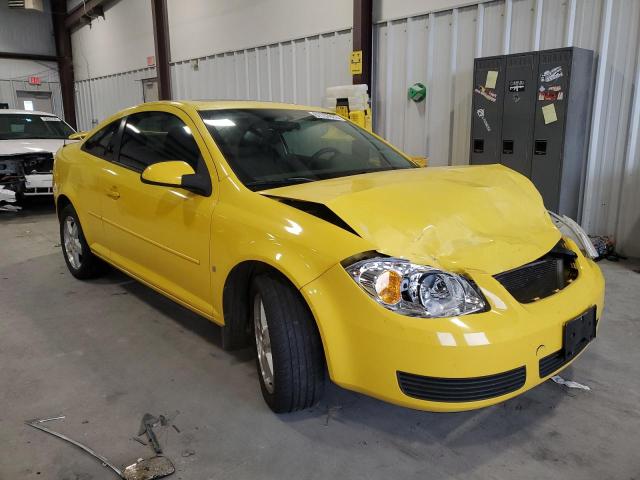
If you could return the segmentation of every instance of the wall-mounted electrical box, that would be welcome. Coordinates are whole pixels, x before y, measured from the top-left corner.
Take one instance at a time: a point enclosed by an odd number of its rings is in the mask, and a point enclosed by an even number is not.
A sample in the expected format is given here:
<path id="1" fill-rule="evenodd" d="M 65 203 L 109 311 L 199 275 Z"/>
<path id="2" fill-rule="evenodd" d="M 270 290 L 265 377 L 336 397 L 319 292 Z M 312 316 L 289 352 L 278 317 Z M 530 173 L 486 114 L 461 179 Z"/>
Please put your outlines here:
<path id="1" fill-rule="evenodd" d="M 594 64 L 592 51 L 574 47 L 474 59 L 474 85 L 471 130 L 470 164 L 501 163 L 521 173 L 531 179 L 541 193 L 548 209 L 577 219 L 579 214 L 580 194 L 585 172 L 591 111 Z"/>

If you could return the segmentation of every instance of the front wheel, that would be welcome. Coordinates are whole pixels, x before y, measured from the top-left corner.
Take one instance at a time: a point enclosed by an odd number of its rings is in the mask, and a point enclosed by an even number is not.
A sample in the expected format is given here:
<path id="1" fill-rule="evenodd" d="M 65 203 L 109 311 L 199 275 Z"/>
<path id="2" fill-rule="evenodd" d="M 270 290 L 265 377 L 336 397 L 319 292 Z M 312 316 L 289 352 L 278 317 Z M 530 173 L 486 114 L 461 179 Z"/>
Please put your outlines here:
<path id="1" fill-rule="evenodd" d="M 291 412 L 307 408 L 315 404 L 321 398 L 324 387 L 324 359 L 321 340 L 313 316 L 301 295 L 288 281 L 279 275 L 268 273 L 257 276 L 252 282 L 251 308 L 257 356 L 257 368 L 263 397 L 271 409 L 277 413 Z"/>
<path id="2" fill-rule="evenodd" d="M 87 279 L 99 276 L 104 270 L 104 265 L 102 261 L 92 253 L 86 241 L 76 212 L 72 205 L 67 205 L 62 211 L 60 217 L 60 241 L 65 262 L 71 274 L 78 279 Z"/>

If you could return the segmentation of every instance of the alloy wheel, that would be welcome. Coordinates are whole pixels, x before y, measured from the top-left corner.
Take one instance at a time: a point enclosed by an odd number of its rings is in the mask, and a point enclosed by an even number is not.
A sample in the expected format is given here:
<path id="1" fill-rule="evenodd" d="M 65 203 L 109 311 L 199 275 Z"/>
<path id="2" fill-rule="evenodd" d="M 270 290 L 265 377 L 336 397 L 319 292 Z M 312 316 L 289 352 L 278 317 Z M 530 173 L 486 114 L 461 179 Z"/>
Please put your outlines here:
<path id="1" fill-rule="evenodd" d="M 65 253 L 70 264 L 75 270 L 81 269 L 82 259 L 83 254 L 82 249 L 82 245 L 80 241 L 79 225 L 73 217 L 69 216 L 64 220 L 63 236 Z"/>
<path id="2" fill-rule="evenodd" d="M 266 314 L 261 296 L 257 294 L 254 299 L 253 311 L 254 321 L 254 328 L 259 366 L 261 375 L 266 389 L 269 393 L 273 393 L 274 387 L 273 360 L 269 333 Z"/>

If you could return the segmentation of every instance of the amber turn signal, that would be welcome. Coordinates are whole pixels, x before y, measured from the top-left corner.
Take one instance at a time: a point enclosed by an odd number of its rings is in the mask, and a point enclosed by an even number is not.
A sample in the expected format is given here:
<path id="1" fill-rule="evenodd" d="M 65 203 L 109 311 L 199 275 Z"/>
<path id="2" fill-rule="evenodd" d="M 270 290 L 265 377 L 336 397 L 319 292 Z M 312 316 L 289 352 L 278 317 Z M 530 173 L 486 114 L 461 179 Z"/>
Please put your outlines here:
<path id="1" fill-rule="evenodd" d="M 376 279 L 375 284 L 375 289 L 378 296 L 384 303 L 391 305 L 397 304 L 402 299 L 401 292 L 402 277 L 398 272 L 391 270 L 387 270 L 379 275 Z"/>

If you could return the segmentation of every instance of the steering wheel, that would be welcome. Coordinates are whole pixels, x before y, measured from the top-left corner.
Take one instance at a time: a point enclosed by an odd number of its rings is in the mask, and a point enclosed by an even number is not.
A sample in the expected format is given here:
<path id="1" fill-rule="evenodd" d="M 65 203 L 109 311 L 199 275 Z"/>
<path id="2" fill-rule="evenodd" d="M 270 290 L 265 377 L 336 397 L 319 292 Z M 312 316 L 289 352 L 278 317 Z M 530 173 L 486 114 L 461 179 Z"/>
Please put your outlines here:
<path id="1" fill-rule="evenodd" d="M 336 148 L 332 147 L 324 147 L 315 152 L 311 157 L 311 164 L 313 168 L 317 168 L 318 160 L 320 160 L 320 157 L 326 154 L 331 154 L 331 156 L 326 160 L 330 160 L 340 153 Z"/>

